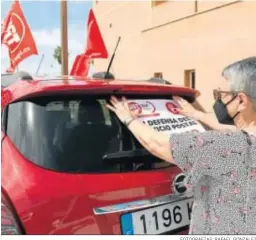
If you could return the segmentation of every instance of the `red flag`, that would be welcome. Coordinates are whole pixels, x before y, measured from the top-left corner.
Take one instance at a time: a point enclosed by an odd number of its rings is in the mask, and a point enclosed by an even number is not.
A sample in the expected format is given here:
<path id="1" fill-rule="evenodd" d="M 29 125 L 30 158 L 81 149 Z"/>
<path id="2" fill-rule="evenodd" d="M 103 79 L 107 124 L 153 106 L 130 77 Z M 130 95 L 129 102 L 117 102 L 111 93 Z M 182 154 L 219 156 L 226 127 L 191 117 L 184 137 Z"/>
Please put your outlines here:
<path id="1" fill-rule="evenodd" d="M 38 54 L 36 46 L 31 32 L 23 13 L 18 0 L 15 0 L 8 14 L 3 23 L 2 28 L 1 38 L 2 44 L 4 44 L 8 47 L 11 64 L 11 69 L 15 69 L 18 64 L 26 58 L 32 55 L 37 55 Z"/>
<path id="2" fill-rule="evenodd" d="M 89 13 L 88 21 L 87 26 L 87 47 L 84 54 L 90 56 L 90 58 L 108 58 L 108 53 L 104 42 L 102 36 L 96 19 L 92 9 L 91 9 Z"/>
<path id="3" fill-rule="evenodd" d="M 72 69 L 70 73 L 71 76 L 87 76 L 89 71 L 90 59 L 89 57 L 84 54 L 80 54 L 82 55 L 77 55 L 74 62 Z"/>
<path id="4" fill-rule="evenodd" d="M 7 73 L 12 73 L 16 70 L 11 66 L 9 66 L 6 70 Z M 8 54 L 9 52 L 9 57 L 11 60 L 10 52 L 9 50 Z"/>

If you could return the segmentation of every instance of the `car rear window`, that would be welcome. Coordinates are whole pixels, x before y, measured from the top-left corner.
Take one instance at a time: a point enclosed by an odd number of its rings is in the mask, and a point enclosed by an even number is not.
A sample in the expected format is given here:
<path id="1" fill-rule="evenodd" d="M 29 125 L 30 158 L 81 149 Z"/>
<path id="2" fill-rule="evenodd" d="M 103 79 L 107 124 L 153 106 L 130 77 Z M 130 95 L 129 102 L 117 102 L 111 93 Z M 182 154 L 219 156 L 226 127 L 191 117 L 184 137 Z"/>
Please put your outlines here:
<path id="1" fill-rule="evenodd" d="M 94 173 L 142 171 L 158 169 L 171 166 L 170 164 L 147 154 L 141 145 L 114 115 L 105 106 L 109 96 L 92 97 L 78 96 L 62 96 L 50 97 L 48 96 L 21 101 L 9 105 L 8 110 L 7 134 L 13 142 L 18 150 L 29 160 L 38 165 L 47 169 L 61 172 L 80 173 Z M 150 101 L 145 100 L 130 100 L 130 105 L 133 109 L 139 107 L 146 109 L 141 119 L 147 124 L 151 125 L 159 131 L 170 131 L 169 127 L 178 130 L 184 128 L 185 118 L 180 122 L 176 122 L 170 119 L 154 115 L 155 108 Z M 172 111 L 172 105 L 165 105 Z"/>

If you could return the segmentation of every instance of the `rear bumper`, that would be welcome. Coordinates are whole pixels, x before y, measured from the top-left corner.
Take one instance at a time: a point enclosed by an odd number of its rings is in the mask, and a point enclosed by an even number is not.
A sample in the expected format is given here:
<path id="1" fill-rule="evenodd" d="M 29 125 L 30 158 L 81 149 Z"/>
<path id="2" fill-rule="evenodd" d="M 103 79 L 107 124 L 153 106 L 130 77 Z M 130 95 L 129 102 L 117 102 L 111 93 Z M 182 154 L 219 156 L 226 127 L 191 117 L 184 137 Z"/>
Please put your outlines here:
<path id="1" fill-rule="evenodd" d="M 171 194 L 154 198 L 152 199 L 129 202 L 113 205 L 112 205 L 101 207 L 94 208 L 93 211 L 95 215 L 102 215 L 116 213 L 121 213 L 129 211 L 140 210 L 138 209 L 148 208 L 160 205 L 169 203 L 175 201 L 193 197 L 193 193 L 189 193 L 185 194 L 181 194 L 177 195 L 175 194 Z"/>
<path id="2" fill-rule="evenodd" d="M 154 198 L 145 200 L 141 200 L 123 203 L 119 204 L 111 205 L 95 208 L 94 207 L 93 211 L 97 218 L 98 217 L 110 217 L 116 214 L 120 217 L 124 214 L 130 212 L 134 212 L 147 209 L 154 207 L 156 207 L 181 200 L 190 199 L 193 195 L 194 194 L 187 192 L 189 193 L 183 194 L 172 194 L 161 196 Z M 189 225 L 182 227 L 174 230 L 163 233 L 160 235 L 187 235 L 189 230 Z M 117 233 L 113 233 L 116 234 L 122 234 L 121 226 L 120 224 L 120 228 L 121 231 Z M 120 223 L 121 224 L 121 220 L 120 220 L 118 226 Z"/>

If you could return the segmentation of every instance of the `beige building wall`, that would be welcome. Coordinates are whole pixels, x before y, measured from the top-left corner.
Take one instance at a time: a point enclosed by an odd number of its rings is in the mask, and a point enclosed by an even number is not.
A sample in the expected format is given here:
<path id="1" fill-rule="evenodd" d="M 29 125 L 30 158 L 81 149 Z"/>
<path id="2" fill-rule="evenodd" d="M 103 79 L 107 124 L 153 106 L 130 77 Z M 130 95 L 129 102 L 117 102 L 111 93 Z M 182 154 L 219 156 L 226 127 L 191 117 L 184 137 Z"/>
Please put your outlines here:
<path id="1" fill-rule="evenodd" d="M 155 72 L 162 72 L 164 78 L 178 85 L 184 85 L 185 70 L 195 69 L 196 73 L 196 88 L 200 90 L 202 94 L 199 101 L 207 111 L 211 111 L 213 102 L 212 89 L 223 86 L 225 83 L 221 76 L 222 69 L 228 64 L 239 59 L 251 56 L 256 56 L 256 1 L 211 1 L 207 0 L 195 1 L 186 1 L 174 0 L 172 1 L 164 1 L 156 6 L 152 6 L 152 1 L 136 1 L 124 2 L 94 1 L 94 10 L 107 47 L 110 54 L 112 53 L 118 36 L 122 37 L 119 48 L 116 54 L 116 58 L 113 64 L 112 72 L 117 78 L 146 79 L 152 77 Z M 95 70 L 100 71 L 105 70 L 109 61 L 104 59 L 95 60 Z"/>

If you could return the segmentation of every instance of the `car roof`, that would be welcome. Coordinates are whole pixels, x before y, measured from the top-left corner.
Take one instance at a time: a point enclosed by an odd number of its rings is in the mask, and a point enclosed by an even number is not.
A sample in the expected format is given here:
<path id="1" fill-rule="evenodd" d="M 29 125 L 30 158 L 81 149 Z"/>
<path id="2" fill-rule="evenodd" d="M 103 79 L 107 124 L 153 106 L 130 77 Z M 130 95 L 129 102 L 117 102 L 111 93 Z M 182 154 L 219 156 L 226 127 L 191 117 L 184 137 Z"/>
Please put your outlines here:
<path id="1" fill-rule="evenodd" d="M 16 74 L 1 74 L 2 79 L 1 83 L 3 91 L 8 91 L 9 97 L 9 103 L 22 99 L 38 95 L 47 95 L 48 93 L 65 92 L 80 90 L 96 91 L 97 90 L 114 90 L 122 92 L 131 92 L 135 94 L 144 92 L 145 93 L 154 93 L 159 92 L 173 94 L 183 94 L 193 96 L 200 94 L 196 90 L 180 86 L 170 85 L 162 83 L 157 83 L 150 81 L 146 80 L 142 81 L 136 80 L 104 79 L 94 79 L 86 77 L 59 76 L 55 77 L 35 77 L 30 79 L 24 72 L 19 79 Z M 25 76 L 26 80 L 21 80 Z"/>

